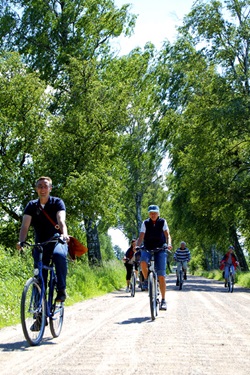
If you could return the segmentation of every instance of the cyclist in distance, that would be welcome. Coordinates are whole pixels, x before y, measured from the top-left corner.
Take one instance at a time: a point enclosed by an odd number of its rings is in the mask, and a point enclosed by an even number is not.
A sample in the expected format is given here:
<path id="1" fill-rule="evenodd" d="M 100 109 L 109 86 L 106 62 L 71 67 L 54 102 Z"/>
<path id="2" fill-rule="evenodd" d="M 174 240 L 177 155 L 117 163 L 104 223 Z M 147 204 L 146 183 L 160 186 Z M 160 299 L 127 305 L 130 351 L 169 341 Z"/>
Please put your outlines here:
<path id="1" fill-rule="evenodd" d="M 41 176 L 37 181 L 35 189 L 38 195 L 38 199 L 29 201 L 25 208 L 19 235 L 19 241 L 17 244 L 17 249 L 20 250 L 22 244 L 26 239 L 30 226 L 34 227 L 35 237 L 35 242 L 38 243 L 44 242 L 48 240 L 55 234 L 60 232 L 63 239 L 67 242 L 69 240 L 66 223 L 66 210 L 65 205 L 62 199 L 50 195 L 52 188 L 52 181 L 50 177 Z M 66 286 L 67 264 L 67 258 L 68 248 L 67 243 L 63 244 L 59 243 L 50 243 L 44 246 L 43 259 L 43 263 L 48 266 L 52 256 L 55 265 L 58 289 L 57 294 L 56 301 L 64 302 L 66 298 Z M 35 269 L 39 258 L 39 253 L 35 247 L 33 254 Z M 43 270 L 43 275 L 46 286 L 47 284 L 48 271 Z M 55 226 L 51 223 L 46 214 L 58 225 Z M 43 209 L 46 213 L 44 215 Z"/>
<path id="2" fill-rule="evenodd" d="M 229 246 L 228 251 L 223 257 L 220 262 L 220 269 L 223 270 L 224 268 L 224 275 L 225 283 L 225 287 L 227 287 L 227 282 L 229 271 L 230 265 L 233 265 L 233 277 L 235 273 L 235 270 L 239 264 L 239 263 L 236 256 L 234 252 L 234 248 L 233 246 Z"/>
<path id="3" fill-rule="evenodd" d="M 191 257 L 191 255 L 189 250 L 186 246 L 186 244 L 183 240 L 180 244 L 180 246 L 176 251 L 174 254 L 174 259 L 177 263 L 177 268 L 176 273 L 177 277 L 176 286 L 179 286 L 179 279 L 178 277 L 181 267 L 183 268 L 184 276 L 184 280 L 187 280 L 187 262 L 189 262 Z"/>
<path id="4" fill-rule="evenodd" d="M 152 250 L 156 248 L 163 247 L 170 250 L 172 249 L 171 243 L 171 239 L 168 226 L 166 220 L 160 217 L 159 207 L 156 205 L 149 205 L 148 210 L 149 218 L 145 220 L 142 224 L 140 233 L 137 242 L 137 246 L 140 246 L 143 242 L 145 250 Z M 165 300 L 166 284 L 166 272 L 167 254 L 165 250 L 163 250 L 155 253 L 155 266 L 158 277 L 159 283 L 162 299 L 160 305 L 160 310 L 167 310 L 167 305 Z M 152 256 L 147 252 L 141 249 L 141 259 L 140 264 L 143 275 L 147 284 L 148 272 L 148 264 Z"/>
<path id="5" fill-rule="evenodd" d="M 129 292 L 129 286 L 133 268 L 133 258 L 136 251 L 136 239 L 132 239 L 131 244 L 131 245 L 128 250 L 127 250 L 123 259 L 125 267 L 126 267 L 126 283 L 127 285 L 126 292 Z M 136 273 L 137 275 L 138 267 L 137 262 L 136 264 L 135 262 L 135 267 Z"/>

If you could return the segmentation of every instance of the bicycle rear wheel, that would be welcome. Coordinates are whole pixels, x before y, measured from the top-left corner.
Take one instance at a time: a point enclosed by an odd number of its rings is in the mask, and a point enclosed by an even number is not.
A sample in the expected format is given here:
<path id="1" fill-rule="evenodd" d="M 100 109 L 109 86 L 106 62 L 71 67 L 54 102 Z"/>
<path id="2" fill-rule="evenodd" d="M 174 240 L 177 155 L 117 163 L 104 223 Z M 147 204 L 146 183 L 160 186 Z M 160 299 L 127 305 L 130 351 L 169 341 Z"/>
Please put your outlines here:
<path id="1" fill-rule="evenodd" d="M 131 289 L 131 296 L 133 297 L 135 296 L 136 280 L 136 274 L 137 273 L 133 272 L 131 278 L 131 283 L 130 281 Z"/>
<path id="2" fill-rule="evenodd" d="M 152 272 L 150 272 L 149 277 L 149 297 L 150 303 L 151 319 L 154 321 L 157 315 L 157 289 L 156 280 Z"/>
<path id="3" fill-rule="evenodd" d="M 64 303 L 62 302 L 55 302 L 53 306 L 52 313 L 52 315 L 49 320 L 50 328 L 51 333 L 54 338 L 58 337 L 60 335 L 62 328 L 64 316 Z"/>
<path id="4" fill-rule="evenodd" d="M 45 297 L 41 295 L 41 288 L 36 278 L 30 278 L 26 283 L 22 294 L 21 303 L 21 322 L 24 335 L 28 343 L 32 346 L 36 346 L 41 342 L 44 332 L 46 320 L 46 308 Z"/>
<path id="5" fill-rule="evenodd" d="M 53 280 L 53 286 L 51 286 L 49 299 L 51 306 L 51 315 L 49 319 L 50 330 L 53 337 L 55 338 L 59 336 L 61 332 L 63 323 L 64 315 L 64 303 L 62 302 L 57 302 L 52 300 L 55 298 L 54 293 L 56 290 L 56 285 L 57 285 L 55 280 Z"/>

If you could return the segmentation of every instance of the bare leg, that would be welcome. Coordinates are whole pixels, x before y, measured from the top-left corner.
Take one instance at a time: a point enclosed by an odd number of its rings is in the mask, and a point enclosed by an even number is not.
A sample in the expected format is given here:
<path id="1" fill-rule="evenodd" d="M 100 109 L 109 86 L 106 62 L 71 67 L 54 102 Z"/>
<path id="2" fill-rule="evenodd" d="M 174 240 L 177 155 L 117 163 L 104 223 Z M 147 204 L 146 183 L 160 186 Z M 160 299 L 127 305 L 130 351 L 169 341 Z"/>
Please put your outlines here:
<path id="1" fill-rule="evenodd" d="M 160 289 L 162 297 L 162 299 L 165 299 L 166 285 L 166 283 L 165 276 L 158 276 Z"/>
<path id="2" fill-rule="evenodd" d="M 146 279 L 148 278 L 148 267 L 147 262 L 143 261 L 140 263 L 142 272 L 145 280 Z"/>

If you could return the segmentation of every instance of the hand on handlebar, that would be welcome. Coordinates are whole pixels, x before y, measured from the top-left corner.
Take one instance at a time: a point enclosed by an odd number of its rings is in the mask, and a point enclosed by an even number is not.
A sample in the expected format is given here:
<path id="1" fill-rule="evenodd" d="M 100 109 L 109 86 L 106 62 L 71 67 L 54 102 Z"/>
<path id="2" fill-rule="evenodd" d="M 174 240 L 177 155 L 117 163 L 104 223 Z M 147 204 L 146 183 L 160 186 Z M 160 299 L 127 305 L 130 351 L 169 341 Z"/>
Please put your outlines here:
<path id="1" fill-rule="evenodd" d="M 16 245 L 16 249 L 20 251 L 24 250 L 23 249 L 24 243 L 24 241 L 19 241 Z"/>

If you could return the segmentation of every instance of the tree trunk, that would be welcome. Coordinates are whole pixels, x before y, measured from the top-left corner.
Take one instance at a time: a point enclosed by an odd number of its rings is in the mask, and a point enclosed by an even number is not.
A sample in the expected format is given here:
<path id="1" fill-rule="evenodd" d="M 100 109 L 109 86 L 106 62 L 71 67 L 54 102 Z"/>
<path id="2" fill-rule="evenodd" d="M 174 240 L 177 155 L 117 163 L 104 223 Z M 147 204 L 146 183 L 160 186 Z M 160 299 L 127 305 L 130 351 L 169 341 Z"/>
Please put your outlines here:
<path id="1" fill-rule="evenodd" d="M 101 265 L 102 263 L 102 259 L 101 255 L 99 238 L 96 224 L 93 224 L 93 220 L 91 219 L 87 219 L 86 218 L 85 223 L 87 238 L 88 256 L 89 264 L 92 265 Z"/>
<path id="2" fill-rule="evenodd" d="M 233 245 L 235 248 L 235 252 L 239 262 L 242 271 L 249 271 L 249 268 L 246 261 L 245 256 L 241 247 L 240 243 L 239 243 L 237 234 L 235 226 L 233 226 L 235 225 L 231 226 L 229 231 L 230 239 L 231 240 Z"/>
<path id="3" fill-rule="evenodd" d="M 141 211 L 142 197 L 142 193 L 137 193 L 136 196 L 136 218 L 138 234 L 137 235 L 140 233 L 142 222 Z"/>

